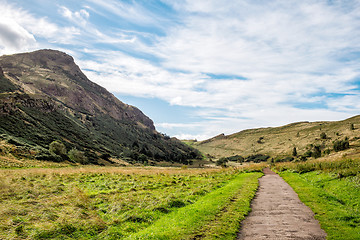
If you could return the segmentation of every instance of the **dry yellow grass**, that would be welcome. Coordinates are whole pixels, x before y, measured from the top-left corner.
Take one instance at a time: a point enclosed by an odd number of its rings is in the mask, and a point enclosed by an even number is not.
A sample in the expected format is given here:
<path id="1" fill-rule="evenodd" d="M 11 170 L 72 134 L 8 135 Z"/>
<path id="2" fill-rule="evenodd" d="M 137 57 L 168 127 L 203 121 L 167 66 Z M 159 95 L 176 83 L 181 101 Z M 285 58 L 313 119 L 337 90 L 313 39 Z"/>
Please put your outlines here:
<path id="1" fill-rule="evenodd" d="M 310 144 L 317 145 L 323 145 L 324 149 L 328 148 L 332 149 L 333 141 L 343 139 L 349 137 L 351 146 L 356 148 L 360 146 L 358 136 L 360 136 L 360 115 L 346 120 L 335 122 L 305 122 L 295 123 L 280 127 L 272 128 L 263 128 L 246 130 L 230 135 L 215 138 L 201 142 L 196 142 L 188 143 L 205 154 L 209 154 L 217 158 L 236 155 L 247 156 L 255 154 L 266 154 L 273 157 L 291 155 L 294 147 L 296 147 L 298 154 L 304 154 L 308 149 Z M 320 134 L 325 132 L 327 139 L 321 139 Z M 355 130 L 350 129 L 350 124 L 354 124 Z"/>
<path id="2" fill-rule="evenodd" d="M 222 186 L 237 175 L 241 169 L 246 170 L 248 166 L 243 166 L 239 168 L 219 168 L 197 169 L 145 167 L 114 167 L 78 166 L 77 167 L 53 168 L 0 169 L 0 239 L 23 239 L 52 238 L 58 236 L 82 239 L 100 239 L 100 233 L 115 235 L 111 239 L 118 239 L 118 234 L 127 235 L 134 231 L 133 228 L 142 229 L 165 214 L 177 208 L 177 204 L 183 206 L 194 202 L 202 196 Z M 262 168 L 261 164 L 255 167 Z"/>

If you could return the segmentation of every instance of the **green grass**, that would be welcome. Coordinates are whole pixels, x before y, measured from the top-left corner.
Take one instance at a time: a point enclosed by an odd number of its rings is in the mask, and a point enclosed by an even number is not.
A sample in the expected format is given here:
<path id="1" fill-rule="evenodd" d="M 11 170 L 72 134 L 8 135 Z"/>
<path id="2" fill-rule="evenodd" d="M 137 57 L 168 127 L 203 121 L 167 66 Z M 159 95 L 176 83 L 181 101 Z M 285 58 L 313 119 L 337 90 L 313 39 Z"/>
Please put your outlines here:
<path id="1" fill-rule="evenodd" d="M 308 171 L 305 173 L 300 173 L 288 170 L 280 173 L 280 174 L 293 188 L 298 194 L 301 200 L 312 209 L 315 214 L 316 219 L 318 219 L 322 227 L 328 235 L 328 239 L 336 239 L 347 240 L 360 239 L 360 180 L 359 175 L 351 176 L 344 178 L 339 178 L 339 173 L 332 173 L 316 170 L 318 171 Z"/>
<path id="2" fill-rule="evenodd" d="M 180 209 L 160 219 L 150 227 L 128 237 L 128 239 L 193 239 L 196 237 L 206 238 L 235 239 L 239 226 L 240 222 L 249 211 L 250 202 L 256 192 L 257 186 L 257 179 L 263 174 L 259 173 L 249 173 L 245 174 L 241 174 L 222 188 L 208 194 L 195 203 L 186 207 Z M 231 205 L 232 200 L 236 202 Z M 230 209 L 235 211 L 236 212 L 229 211 Z"/>
<path id="3" fill-rule="evenodd" d="M 303 173 L 314 171 L 318 171 L 336 174 L 338 178 L 343 178 L 360 175 L 360 159 L 356 158 L 352 159 L 344 158 L 339 158 L 341 159 L 329 160 L 324 159 L 317 161 L 298 162 L 284 163 L 276 164 L 276 170 L 281 171 L 290 170 L 294 172 Z"/>
<path id="4" fill-rule="evenodd" d="M 262 173 L 242 173 L 238 170 L 232 169 L 183 169 L 89 167 L 73 167 L 54 169 L 37 168 L 27 169 L 0 170 L 0 239 L 123 239 L 139 232 L 140 236 L 148 228 L 153 228 L 166 219 L 176 218 L 168 222 L 179 222 L 177 229 L 184 234 L 202 234 L 207 233 L 225 235 L 231 233 L 222 233 L 231 229 L 232 233 L 238 228 L 239 221 L 248 210 L 248 205 L 255 191 L 257 179 Z M 180 226 L 187 227 L 186 219 L 192 219 L 194 226 L 185 231 Z M 227 215 L 226 209 L 237 209 L 233 216 Z M 175 219 L 185 212 L 191 214 L 182 219 Z M 204 208 L 213 210 L 202 212 Z M 223 226 L 219 230 L 216 226 Z"/>

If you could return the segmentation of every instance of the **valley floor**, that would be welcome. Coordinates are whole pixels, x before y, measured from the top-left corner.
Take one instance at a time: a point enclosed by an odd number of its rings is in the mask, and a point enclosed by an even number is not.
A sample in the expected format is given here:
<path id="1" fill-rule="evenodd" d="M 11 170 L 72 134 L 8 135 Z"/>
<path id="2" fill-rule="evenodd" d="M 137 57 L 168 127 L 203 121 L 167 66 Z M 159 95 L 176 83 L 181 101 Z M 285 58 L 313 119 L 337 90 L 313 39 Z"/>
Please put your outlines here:
<path id="1" fill-rule="evenodd" d="M 184 239 L 211 239 L 216 238 L 235 239 L 239 228 L 240 222 L 250 210 L 250 203 L 256 191 L 258 184 L 257 179 L 262 176 L 261 172 L 230 168 L 224 169 L 203 169 L 132 167 L 127 168 L 83 166 L 83 167 L 48 168 L 8 169 L 0 170 L 0 239 Z M 257 169 L 263 169 L 260 164 Z"/>

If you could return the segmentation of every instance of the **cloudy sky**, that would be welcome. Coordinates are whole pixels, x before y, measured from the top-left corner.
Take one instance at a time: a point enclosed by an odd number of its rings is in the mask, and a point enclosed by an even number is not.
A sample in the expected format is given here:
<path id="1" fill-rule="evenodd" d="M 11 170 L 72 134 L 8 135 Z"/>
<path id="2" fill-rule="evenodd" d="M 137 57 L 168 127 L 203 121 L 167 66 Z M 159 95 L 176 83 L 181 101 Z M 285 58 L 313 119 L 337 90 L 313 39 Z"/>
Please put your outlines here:
<path id="1" fill-rule="evenodd" d="M 76 62 L 89 78 L 107 89 L 124 102 L 138 107 L 153 120 L 158 130 L 173 137 L 204 139 L 221 133 L 230 134 L 247 128 L 277 126 L 297 121 L 340 120 L 360 113 L 360 0 L 283 0 L 279 1 L 255 0 L 161 0 L 157 1 L 115 0 L 84 0 L 80 1 L 62 0 L 53 1 L 43 0 L 0 0 L 0 55 L 49 48 L 61 50 L 73 56 Z"/>

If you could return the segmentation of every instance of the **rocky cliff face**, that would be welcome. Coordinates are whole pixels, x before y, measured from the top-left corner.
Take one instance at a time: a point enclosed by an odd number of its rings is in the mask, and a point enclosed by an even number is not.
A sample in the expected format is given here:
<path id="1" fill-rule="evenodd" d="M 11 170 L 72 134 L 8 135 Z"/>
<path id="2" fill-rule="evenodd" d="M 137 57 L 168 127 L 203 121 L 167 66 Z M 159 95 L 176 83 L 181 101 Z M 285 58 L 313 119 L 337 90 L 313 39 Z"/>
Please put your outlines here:
<path id="1" fill-rule="evenodd" d="M 21 146 L 29 147 L 38 152 L 37 159 L 60 161 L 60 157 L 55 157 L 48 151 L 50 143 L 56 140 L 61 142 L 66 146 L 67 150 L 76 149 L 84 152 L 90 163 L 97 164 L 100 156 L 112 156 L 130 162 L 167 161 L 188 163 L 188 159 L 200 157 L 200 153 L 175 139 L 171 139 L 164 135 L 157 132 L 152 121 L 137 108 L 123 103 L 102 87 L 90 81 L 81 71 L 71 56 L 61 52 L 52 50 L 41 50 L 35 52 L 4 56 L 0 56 L 0 139 L 9 139 Z"/>
<path id="2" fill-rule="evenodd" d="M 26 93 L 47 96 L 53 99 L 60 104 L 72 109 L 89 115 L 106 114 L 118 120 L 124 120 L 134 122 L 150 129 L 155 130 L 152 120 L 146 116 L 137 108 L 123 103 L 102 87 L 92 82 L 86 77 L 75 63 L 72 57 L 62 52 L 53 50 L 40 50 L 30 53 L 25 53 L 0 57 L 0 66 L 4 72 L 0 71 L 0 76 L 3 74 L 14 83 L 20 86 Z"/>

